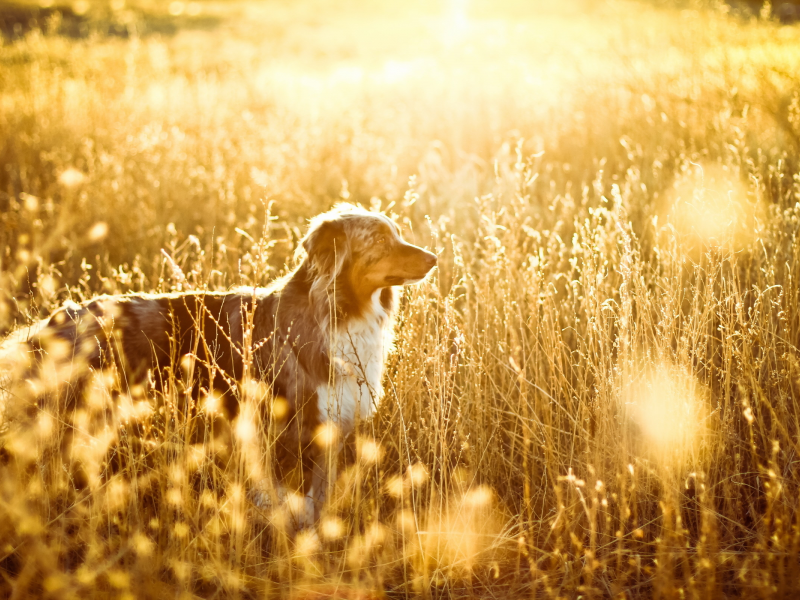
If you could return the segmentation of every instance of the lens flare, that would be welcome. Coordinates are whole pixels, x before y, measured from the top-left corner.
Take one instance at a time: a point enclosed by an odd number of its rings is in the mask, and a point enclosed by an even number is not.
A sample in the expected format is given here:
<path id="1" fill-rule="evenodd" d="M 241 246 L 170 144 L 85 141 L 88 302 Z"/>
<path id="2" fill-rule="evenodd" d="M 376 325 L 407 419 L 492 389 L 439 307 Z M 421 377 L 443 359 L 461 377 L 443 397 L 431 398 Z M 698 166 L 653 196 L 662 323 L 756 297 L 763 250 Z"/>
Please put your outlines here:
<path id="1" fill-rule="evenodd" d="M 339 438 L 339 428 L 334 424 L 329 422 L 321 425 L 317 428 L 315 437 L 314 439 L 317 444 L 323 448 L 329 448 L 334 446 L 337 442 Z"/>
<path id="2" fill-rule="evenodd" d="M 335 540 L 341 538 L 345 532 L 345 526 L 343 520 L 337 517 L 329 517 L 322 520 L 319 527 L 321 537 L 326 540 Z"/>
<path id="3" fill-rule="evenodd" d="M 72 167 L 70 167 L 61 173 L 58 178 L 58 182 L 65 187 L 70 188 L 79 186 L 86 180 L 86 176 L 80 171 Z"/>
<path id="4" fill-rule="evenodd" d="M 235 435 L 241 442 L 246 443 L 254 441 L 257 434 L 257 429 L 255 423 L 255 412 L 248 402 L 242 410 L 237 420 L 234 429 Z"/>
<path id="5" fill-rule="evenodd" d="M 629 410 L 629 417 L 637 426 L 650 451 L 661 458 L 672 458 L 684 461 L 696 452 L 702 425 L 707 415 L 706 405 L 702 386 L 690 372 L 671 363 L 663 363 L 648 369 L 626 387 L 626 405 Z"/>
<path id="6" fill-rule="evenodd" d="M 91 227 L 87 233 L 87 238 L 92 242 L 97 242 L 101 241 L 107 237 L 108 231 L 108 226 L 106 222 L 98 221 Z"/>
<path id="7" fill-rule="evenodd" d="M 744 187 L 735 174 L 716 165 L 702 166 L 693 164 L 690 171 L 676 181 L 668 219 L 680 237 L 691 244 L 703 244 L 737 250 L 747 246 L 755 239 L 759 222 L 763 220 L 764 212 L 762 204 L 756 199 L 749 197 Z"/>
<path id="8" fill-rule="evenodd" d="M 383 450 L 377 442 L 370 438 L 362 437 L 357 439 L 357 449 L 359 458 L 362 463 L 366 465 L 373 465 L 379 462 L 382 458 Z"/>
<path id="9" fill-rule="evenodd" d="M 495 503 L 493 491 L 484 485 L 447 498 L 439 510 L 433 508 L 417 519 L 406 510 L 396 525 L 407 536 L 409 531 L 420 541 L 419 545 L 409 547 L 409 551 L 418 554 L 417 559 L 427 563 L 432 570 L 444 570 L 454 577 L 468 576 L 477 565 L 490 563 L 503 553 L 508 539 L 503 534 L 503 525 L 505 518 Z M 418 520 L 422 526 L 421 530 L 415 529 Z"/>
<path id="10" fill-rule="evenodd" d="M 210 391 L 203 399 L 201 404 L 205 412 L 209 414 L 213 414 L 219 412 L 222 406 L 222 400 L 219 395 L 213 391 Z"/>
<path id="11" fill-rule="evenodd" d="M 409 466 L 407 472 L 407 476 L 409 481 L 413 487 L 421 487 L 428 481 L 429 475 L 427 468 L 422 463 L 416 463 L 416 464 Z"/>
<path id="12" fill-rule="evenodd" d="M 299 533 L 295 541 L 295 555 L 299 558 L 305 558 L 315 553 L 320 548 L 320 540 L 316 533 L 310 530 L 305 530 Z"/>

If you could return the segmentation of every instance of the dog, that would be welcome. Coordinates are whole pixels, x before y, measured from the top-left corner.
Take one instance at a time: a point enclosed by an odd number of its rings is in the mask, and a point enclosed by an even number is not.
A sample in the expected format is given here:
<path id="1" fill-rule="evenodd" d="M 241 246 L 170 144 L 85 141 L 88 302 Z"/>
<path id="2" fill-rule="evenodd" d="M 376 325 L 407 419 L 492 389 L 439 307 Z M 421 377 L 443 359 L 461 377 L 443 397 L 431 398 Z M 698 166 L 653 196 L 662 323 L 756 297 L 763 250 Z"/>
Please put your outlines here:
<path id="1" fill-rule="evenodd" d="M 221 399 L 220 411 L 229 422 L 239 415 L 242 381 L 255 382 L 268 390 L 260 402 L 278 399 L 287 406 L 278 424 L 263 405 L 264 421 L 276 425 L 276 473 L 281 482 L 300 475 L 290 486 L 319 502 L 324 498 L 323 454 L 314 439 L 321 425 L 335 425 L 341 440 L 353 431 L 357 421 L 369 418 L 381 400 L 385 357 L 392 345 L 395 287 L 422 281 L 437 263 L 436 255 L 404 241 L 396 224 L 385 215 L 343 203 L 313 218 L 299 247 L 295 270 L 268 287 L 224 292 L 193 291 L 184 293 L 119 295 L 98 297 L 82 305 L 68 304 L 23 334 L 23 347 L 29 356 L 28 383 L 36 389 L 70 388 L 66 409 L 80 402 L 81 383 L 88 373 L 99 373 L 113 366 L 126 390 L 147 384 L 163 391 L 182 369 L 191 371 L 187 385 L 194 397 L 212 394 Z"/>

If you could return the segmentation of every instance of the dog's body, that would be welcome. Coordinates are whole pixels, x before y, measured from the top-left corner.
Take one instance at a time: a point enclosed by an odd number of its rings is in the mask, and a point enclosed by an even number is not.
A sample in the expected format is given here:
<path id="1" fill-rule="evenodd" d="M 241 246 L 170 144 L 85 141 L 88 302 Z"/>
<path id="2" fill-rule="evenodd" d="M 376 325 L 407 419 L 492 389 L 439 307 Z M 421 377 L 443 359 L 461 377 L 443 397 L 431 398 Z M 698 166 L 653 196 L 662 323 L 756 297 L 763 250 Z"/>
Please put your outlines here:
<path id="1" fill-rule="evenodd" d="M 403 241 L 395 224 L 385 216 L 345 205 L 314 218 L 302 245 L 304 252 L 295 271 L 270 287 L 220 293 L 204 292 L 100 297 L 82 306 L 67 305 L 37 327 L 25 343 L 41 373 L 43 364 L 56 361 L 55 376 L 74 386 L 81 373 L 97 372 L 113 365 L 126 387 L 148 382 L 160 389 L 177 379 L 187 381 L 196 397 L 211 393 L 221 395 L 228 419 L 234 419 L 239 410 L 238 384 L 245 378 L 266 386 L 265 398 L 285 399 L 289 409 L 281 420 L 278 439 L 278 474 L 302 471 L 304 492 L 310 487 L 310 472 L 320 457 L 312 441 L 320 423 L 335 423 L 343 436 L 352 431 L 357 420 L 369 417 L 380 399 L 384 359 L 391 344 L 395 286 L 421 280 L 436 263 L 435 255 Z M 67 372 L 58 365 L 69 364 Z"/>

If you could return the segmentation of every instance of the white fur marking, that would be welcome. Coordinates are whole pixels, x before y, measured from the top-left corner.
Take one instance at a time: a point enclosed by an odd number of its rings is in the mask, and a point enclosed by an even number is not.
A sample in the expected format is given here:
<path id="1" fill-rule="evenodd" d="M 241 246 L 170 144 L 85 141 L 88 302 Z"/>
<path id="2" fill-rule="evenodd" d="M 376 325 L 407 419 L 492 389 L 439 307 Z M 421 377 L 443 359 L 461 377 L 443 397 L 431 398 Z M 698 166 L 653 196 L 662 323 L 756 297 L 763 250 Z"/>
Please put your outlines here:
<path id="1" fill-rule="evenodd" d="M 372 415 L 382 396 L 382 381 L 384 360 L 392 344 L 392 331 L 388 325 L 389 317 L 380 301 L 381 289 L 372 295 L 369 313 L 366 317 L 350 322 L 345 330 L 335 333 L 331 343 L 332 374 L 329 382 L 317 388 L 318 405 L 322 419 L 334 422 L 342 429 L 342 434 L 346 435 L 353 430 L 357 418 L 366 419 Z"/>

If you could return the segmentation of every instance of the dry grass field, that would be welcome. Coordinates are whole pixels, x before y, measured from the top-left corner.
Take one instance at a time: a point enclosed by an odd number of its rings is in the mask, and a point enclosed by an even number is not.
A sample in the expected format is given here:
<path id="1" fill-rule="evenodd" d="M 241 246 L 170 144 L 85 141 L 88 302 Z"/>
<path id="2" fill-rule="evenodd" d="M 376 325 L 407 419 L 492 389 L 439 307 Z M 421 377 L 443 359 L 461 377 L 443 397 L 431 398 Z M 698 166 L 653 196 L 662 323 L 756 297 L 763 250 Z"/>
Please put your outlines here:
<path id="1" fill-rule="evenodd" d="M 0 598 L 289 598 L 295 600 L 405 598 L 678 598 L 800 598 L 800 28 L 715 5 L 579 0 L 373 0 L 291 0 L 174 2 L 97 0 L 58 4 L 0 3 L 0 260 L 0 333 L 40 320 L 67 299 L 80 301 L 98 294 L 261 286 L 287 271 L 308 218 L 343 200 L 394 214 L 408 239 L 440 254 L 433 277 L 404 290 L 380 410 L 347 445 L 335 490 L 319 523 L 298 533 L 289 525 L 299 498 L 254 503 L 261 489 L 273 489 L 269 428 L 240 418 L 230 448 L 191 441 L 200 408 L 187 417 L 180 373 L 164 396 L 120 394 L 116 378 L 97 372 L 82 407 L 70 417 L 43 410 L 27 428 L 0 419 Z"/>

